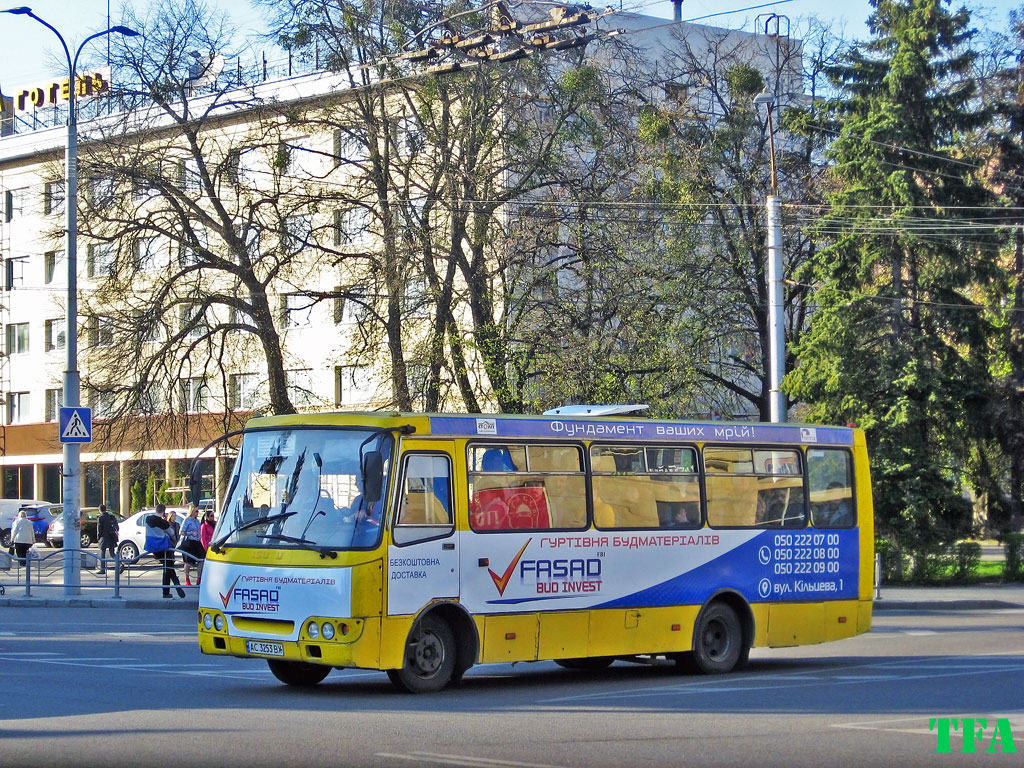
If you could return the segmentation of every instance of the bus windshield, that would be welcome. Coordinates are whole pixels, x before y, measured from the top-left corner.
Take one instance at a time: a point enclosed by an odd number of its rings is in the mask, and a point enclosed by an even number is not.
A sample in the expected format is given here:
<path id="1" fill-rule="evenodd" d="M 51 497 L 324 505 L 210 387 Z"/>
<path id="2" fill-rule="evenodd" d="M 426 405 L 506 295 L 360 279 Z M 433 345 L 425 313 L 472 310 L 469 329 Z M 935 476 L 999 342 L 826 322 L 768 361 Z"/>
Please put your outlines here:
<path id="1" fill-rule="evenodd" d="M 386 486 L 393 447 L 392 433 L 372 430 L 302 428 L 253 431 L 245 434 L 229 487 L 229 491 L 210 547 L 218 549 L 235 546 L 310 549 L 323 553 L 335 550 L 373 547 L 379 542 L 384 505 L 383 490 Z"/>

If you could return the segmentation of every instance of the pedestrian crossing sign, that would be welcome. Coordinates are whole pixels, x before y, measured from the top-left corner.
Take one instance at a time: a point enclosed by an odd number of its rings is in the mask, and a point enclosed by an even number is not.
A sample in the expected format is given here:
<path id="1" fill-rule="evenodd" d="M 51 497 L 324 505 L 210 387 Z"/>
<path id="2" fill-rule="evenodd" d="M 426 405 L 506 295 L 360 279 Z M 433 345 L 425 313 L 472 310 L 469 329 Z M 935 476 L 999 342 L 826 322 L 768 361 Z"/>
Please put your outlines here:
<path id="1" fill-rule="evenodd" d="M 59 412 L 59 434 L 61 443 L 90 443 L 92 439 L 91 409 L 84 407 L 60 407 Z"/>

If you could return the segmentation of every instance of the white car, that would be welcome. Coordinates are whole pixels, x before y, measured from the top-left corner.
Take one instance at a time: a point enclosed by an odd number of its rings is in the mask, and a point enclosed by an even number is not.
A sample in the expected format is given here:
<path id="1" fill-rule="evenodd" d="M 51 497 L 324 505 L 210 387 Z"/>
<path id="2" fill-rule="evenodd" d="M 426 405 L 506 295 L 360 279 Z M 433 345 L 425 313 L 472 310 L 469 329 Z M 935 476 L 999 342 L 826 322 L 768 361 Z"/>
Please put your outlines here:
<path id="1" fill-rule="evenodd" d="M 127 563 L 135 563 L 145 551 L 146 525 L 145 518 L 155 512 L 155 508 L 148 507 L 119 522 L 119 539 L 117 550 L 120 560 Z M 174 511 L 178 516 L 176 521 L 179 525 L 188 513 L 188 507 L 168 506 L 168 511 Z"/>

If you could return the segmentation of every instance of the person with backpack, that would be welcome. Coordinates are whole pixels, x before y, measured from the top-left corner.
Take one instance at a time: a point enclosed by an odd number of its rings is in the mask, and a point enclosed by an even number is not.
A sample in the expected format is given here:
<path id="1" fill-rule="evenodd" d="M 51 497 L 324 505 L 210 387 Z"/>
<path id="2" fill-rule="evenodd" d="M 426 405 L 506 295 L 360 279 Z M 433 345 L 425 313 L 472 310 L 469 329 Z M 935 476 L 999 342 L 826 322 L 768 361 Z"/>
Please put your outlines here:
<path id="1" fill-rule="evenodd" d="M 168 518 L 165 504 L 157 504 L 155 513 L 145 517 L 146 527 L 145 549 L 157 560 L 162 564 L 163 570 L 162 578 L 163 598 L 172 598 L 170 587 L 172 583 L 177 587 L 179 597 L 183 598 L 187 595 L 180 587 L 180 583 L 174 566 L 175 553 L 174 544 L 177 539 L 177 527 L 174 523 L 172 512 Z"/>
<path id="2" fill-rule="evenodd" d="M 99 506 L 100 515 L 97 521 L 97 536 L 101 552 L 98 573 L 105 574 L 108 559 L 114 560 L 118 542 L 119 530 L 117 517 L 112 513 L 108 511 L 105 504 Z"/>

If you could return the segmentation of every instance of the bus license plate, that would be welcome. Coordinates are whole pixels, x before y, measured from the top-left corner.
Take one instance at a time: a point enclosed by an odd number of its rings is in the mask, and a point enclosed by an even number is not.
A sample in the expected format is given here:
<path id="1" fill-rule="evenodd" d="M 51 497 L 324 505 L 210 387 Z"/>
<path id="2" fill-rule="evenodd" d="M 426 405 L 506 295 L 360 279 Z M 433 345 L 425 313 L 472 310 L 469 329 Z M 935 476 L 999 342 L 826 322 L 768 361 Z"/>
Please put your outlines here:
<path id="1" fill-rule="evenodd" d="M 247 640 L 246 645 L 247 652 L 260 655 L 279 656 L 284 656 L 284 648 L 281 643 L 261 641 Z"/>

